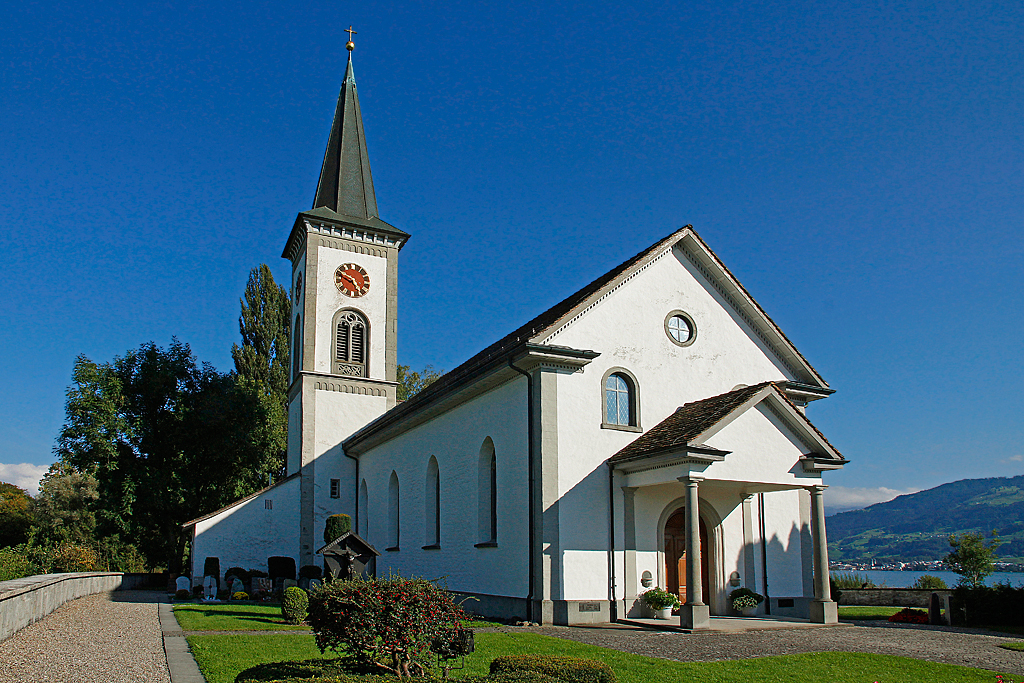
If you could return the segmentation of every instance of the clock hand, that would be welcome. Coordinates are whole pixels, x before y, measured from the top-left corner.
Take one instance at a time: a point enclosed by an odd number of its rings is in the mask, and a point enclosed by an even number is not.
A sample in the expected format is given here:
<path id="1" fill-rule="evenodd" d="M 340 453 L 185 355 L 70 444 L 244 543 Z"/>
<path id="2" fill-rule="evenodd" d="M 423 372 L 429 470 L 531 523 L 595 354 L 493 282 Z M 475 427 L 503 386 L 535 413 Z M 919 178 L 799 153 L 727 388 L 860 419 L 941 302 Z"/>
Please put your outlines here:
<path id="1" fill-rule="evenodd" d="M 350 275 L 347 273 L 342 273 L 342 277 L 350 281 L 354 286 L 358 287 L 359 285 L 357 281 Z"/>

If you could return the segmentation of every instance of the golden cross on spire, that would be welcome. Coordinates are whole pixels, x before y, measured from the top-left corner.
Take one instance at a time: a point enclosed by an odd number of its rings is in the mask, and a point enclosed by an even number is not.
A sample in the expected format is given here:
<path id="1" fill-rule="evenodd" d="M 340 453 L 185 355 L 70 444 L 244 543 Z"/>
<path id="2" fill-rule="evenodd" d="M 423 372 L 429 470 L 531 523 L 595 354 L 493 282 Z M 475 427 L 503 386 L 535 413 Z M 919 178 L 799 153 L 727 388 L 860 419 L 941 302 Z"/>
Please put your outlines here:
<path id="1" fill-rule="evenodd" d="M 345 30 L 349 35 L 349 39 L 345 47 L 351 52 L 354 48 L 354 43 L 352 40 L 352 36 L 358 33 L 353 30 L 351 24 L 349 28 Z"/>

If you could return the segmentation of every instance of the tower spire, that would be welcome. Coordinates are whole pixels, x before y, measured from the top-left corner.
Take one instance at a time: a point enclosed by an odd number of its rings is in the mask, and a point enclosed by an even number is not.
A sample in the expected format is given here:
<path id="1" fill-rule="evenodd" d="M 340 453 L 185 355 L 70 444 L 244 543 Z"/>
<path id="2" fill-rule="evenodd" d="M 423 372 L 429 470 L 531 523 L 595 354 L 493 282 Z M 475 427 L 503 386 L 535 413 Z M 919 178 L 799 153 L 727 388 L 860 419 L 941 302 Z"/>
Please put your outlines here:
<path id="1" fill-rule="evenodd" d="M 345 75 L 339 97 L 315 197 L 312 208 L 326 207 L 339 214 L 365 219 L 378 218 L 378 213 L 364 133 L 353 68 L 352 55 L 354 44 L 351 39 L 354 32 L 350 28 L 346 47 L 349 53 Z"/>

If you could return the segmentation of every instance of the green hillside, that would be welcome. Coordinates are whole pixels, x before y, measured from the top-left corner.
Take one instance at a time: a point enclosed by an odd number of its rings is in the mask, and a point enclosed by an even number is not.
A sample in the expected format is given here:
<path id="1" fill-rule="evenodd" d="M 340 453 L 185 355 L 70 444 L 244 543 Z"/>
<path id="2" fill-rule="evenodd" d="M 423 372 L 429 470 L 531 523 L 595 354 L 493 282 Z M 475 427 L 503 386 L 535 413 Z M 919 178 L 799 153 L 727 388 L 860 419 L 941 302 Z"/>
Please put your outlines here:
<path id="1" fill-rule="evenodd" d="M 987 536 L 995 529 L 1005 543 L 999 550 L 1000 559 L 1019 562 L 1024 556 L 1024 476 L 1008 478 L 970 479 L 953 482 L 857 510 L 839 513 L 828 518 L 826 525 L 829 541 L 829 558 L 835 561 L 853 561 L 884 560 L 915 561 L 941 559 L 949 552 L 947 535 L 966 531 L 981 532 Z"/>

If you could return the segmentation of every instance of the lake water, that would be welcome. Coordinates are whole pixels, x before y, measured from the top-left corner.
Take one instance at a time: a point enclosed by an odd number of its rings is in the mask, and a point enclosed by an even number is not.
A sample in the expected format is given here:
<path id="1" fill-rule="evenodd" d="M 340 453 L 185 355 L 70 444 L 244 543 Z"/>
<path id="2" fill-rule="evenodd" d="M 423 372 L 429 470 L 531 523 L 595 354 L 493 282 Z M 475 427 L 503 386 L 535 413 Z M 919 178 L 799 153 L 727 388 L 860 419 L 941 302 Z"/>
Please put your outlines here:
<path id="1" fill-rule="evenodd" d="M 860 576 L 865 576 L 877 585 L 884 585 L 891 588 L 909 587 L 921 576 L 926 574 L 942 578 L 950 588 L 956 585 L 960 576 L 951 571 L 910 571 L 876 570 L 850 571 L 852 572 L 832 570 L 832 573 L 851 573 Z M 1009 583 L 1015 586 L 1024 586 L 1024 572 L 996 572 L 987 578 L 986 585 L 993 585 L 997 583 Z"/>

